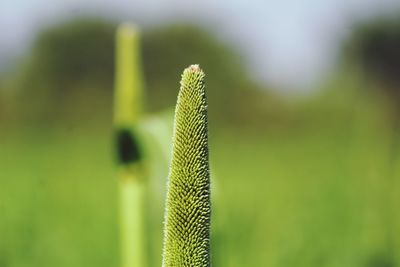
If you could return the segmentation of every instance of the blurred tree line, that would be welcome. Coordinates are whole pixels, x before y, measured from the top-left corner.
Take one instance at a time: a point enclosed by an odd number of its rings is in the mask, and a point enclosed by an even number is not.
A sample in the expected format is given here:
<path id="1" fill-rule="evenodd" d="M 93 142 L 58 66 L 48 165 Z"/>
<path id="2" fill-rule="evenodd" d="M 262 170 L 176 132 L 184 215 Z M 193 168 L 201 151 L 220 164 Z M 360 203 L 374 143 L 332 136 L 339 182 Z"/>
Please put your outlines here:
<path id="1" fill-rule="evenodd" d="M 14 89 L 15 111 L 21 115 L 21 120 L 26 124 L 42 126 L 62 120 L 66 117 L 81 118 L 90 113 L 85 119 L 111 117 L 111 112 L 114 76 L 115 31 L 117 26 L 115 22 L 99 18 L 77 18 L 51 27 L 39 33 L 34 41 L 29 54 L 13 75 L 11 85 Z M 262 119 L 262 111 L 267 102 L 271 103 L 270 107 L 277 107 L 277 97 L 261 89 L 261 85 L 251 79 L 238 53 L 206 30 L 198 26 L 184 23 L 177 23 L 169 25 L 143 29 L 142 38 L 142 58 L 146 89 L 146 103 L 149 111 L 156 112 L 174 106 L 178 92 L 180 76 L 183 69 L 190 64 L 199 63 L 206 72 L 207 78 L 208 97 L 210 104 L 210 118 L 226 123 Z"/>
<path id="2" fill-rule="evenodd" d="M 12 90 L 0 90 L 0 120 L 5 117 L 16 116 L 24 125 L 41 126 L 62 122 L 66 117 L 76 121 L 103 120 L 106 116 L 111 122 L 112 97 L 114 78 L 114 40 L 117 23 L 113 21 L 94 17 L 75 18 L 48 28 L 39 33 L 34 41 L 28 54 L 11 75 L 0 80 L 0 87 L 11 87 Z M 144 27 L 142 35 L 142 58 L 146 89 L 146 105 L 149 112 L 157 112 L 174 106 L 178 90 L 181 71 L 189 64 L 199 63 L 206 72 L 208 96 L 210 107 L 210 119 L 220 123 L 261 126 L 267 121 L 272 127 L 293 120 L 294 114 L 283 98 L 272 92 L 251 78 L 242 58 L 229 44 L 223 42 L 204 28 L 186 23 L 175 23 L 153 27 Z M 396 18 L 364 22 L 354 26 L 352 36 L 346 40 L 339 69 L 350 70 L 349 66 L 355 67 L 365 74 L 365 81 L 378 82 L 377 88 L 395 103 L 400 101 L 400 80 L 398 74 L 400 70 L 400 20 Z"/>
<path id="3" fill-rule="evenodd" d="M 378 17 L 372 20 L 359 22 L 354 25 L 353 30 L 350 36 L 343 44 L 343 51 L 341 57 L 341 62 L 340 67 L 346 69 L 353 68 L 361 75 L 364 82 L 364 89 L 373 88 L 382 96 L 387 98 L 400 115 L 400 18 L 400 14 L 393 16 Z M 367 83 L 374 86 L 365 86 Z"/>
<path id="4" fill-rule="evenodd" d="M 381 17 L 377 19 L 356 25 L 355 29 L 351 37 L 345 44 L 346 51 L 345 55 L 354 61 L 359 63 L 363 70 L 367 75 L 381 83 L 383 88 L 390 94 L 396 95 L 400 95 L 400 78 L 399 74 L 400 70 L 400 16 L 393 17 Z"/>
<path id="5" fill-rule="evenodd" d="M 360 84 L 363 95 L 374 95 L 382 98 L 385 100 L 389 118 L 392 124 L 393 130 L 396 135 L 400 135 L 400 37 L 400 14 L 395 16 L 385 17 L 379 17 L 373 20 L 356 24 L 353 33 L 343 45 L 343 49 L 342 66 L 350 66 L 356 69 L 361 76 L 362 84 Z M 398 142 L 396 138 L 393 148 L 399 146 Z"/>

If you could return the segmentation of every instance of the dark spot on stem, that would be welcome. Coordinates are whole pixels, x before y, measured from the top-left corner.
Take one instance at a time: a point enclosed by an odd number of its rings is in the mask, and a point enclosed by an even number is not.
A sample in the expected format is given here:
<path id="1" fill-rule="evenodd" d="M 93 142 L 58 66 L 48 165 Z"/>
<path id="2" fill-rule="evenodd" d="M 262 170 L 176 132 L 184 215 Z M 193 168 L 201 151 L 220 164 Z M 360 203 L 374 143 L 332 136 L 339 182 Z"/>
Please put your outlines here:
<path id="1" fill-rule="evenodd" d="M 116 132 L 117 151 L 117 157 L 118 163 L 123 164 L 128 164 L 140 161 L 141 157 L 141 154 L 137 138 L 133 132 L 127 129 L 121 129 Z"/>

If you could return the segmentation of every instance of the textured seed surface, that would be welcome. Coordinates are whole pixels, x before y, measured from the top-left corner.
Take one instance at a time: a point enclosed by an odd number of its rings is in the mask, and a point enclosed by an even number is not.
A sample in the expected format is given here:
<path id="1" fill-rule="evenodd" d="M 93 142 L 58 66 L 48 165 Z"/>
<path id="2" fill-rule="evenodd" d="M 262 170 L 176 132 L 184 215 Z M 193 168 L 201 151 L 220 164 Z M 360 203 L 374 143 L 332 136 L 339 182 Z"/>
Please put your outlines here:
<path id="1" fill-rule="evenodd" d="M 163 267 L 187 267 L 210 266 L 210 216 L 211 212 L 210 197 L 210 181 L 208 156 L 207 104 L 204 86 L 204 74 L 198 65 L 193 65 L 184 70 L 182 75 L 180 91 L 175 112 L 175 119 L 172 161 L 169 174 L 164 233 Z"/>

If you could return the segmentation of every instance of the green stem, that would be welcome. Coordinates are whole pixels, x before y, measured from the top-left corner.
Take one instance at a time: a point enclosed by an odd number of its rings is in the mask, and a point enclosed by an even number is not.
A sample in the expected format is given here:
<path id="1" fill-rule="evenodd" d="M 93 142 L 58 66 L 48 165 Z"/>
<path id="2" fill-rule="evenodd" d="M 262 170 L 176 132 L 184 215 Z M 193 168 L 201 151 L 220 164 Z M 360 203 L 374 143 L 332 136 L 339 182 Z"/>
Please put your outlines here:
<path id="1" fill-rule="evenodd" d="M 141 70 L 139 56 L 139 34 L 135 26 L 128 24 L 122 24 L 118 29 L 116 39 L 116 75 L 114 105 L 114 124 L 117 141 L 118 169 L 119 187 L 119 211 L 121 258 L 121 267 L 146 267 L 146 256 L 144 235 L 145 229 L 144 221 L 145 187 L 145 181 L 142 166 L 142 154 L 140 148 L 140 143 L 135 131 L 142 112 L 142 83 Z"/>
<path id="2" fill-rule="evenodd" d="M 145 266 L 146 258 L 144 236 L 143 237 L 145 227 L 143 218 L 144 212 L 144 195 L 145 197 L 144 189 L 145 191 L 144 184 L 137 179 L 140 178 L 134 175 L 141 172 L 139 170 L 138 172 L 120 173 L 119 189 L 120 221 L 120 233 L 121 255 L 121 267 L 130 267 Z"/>

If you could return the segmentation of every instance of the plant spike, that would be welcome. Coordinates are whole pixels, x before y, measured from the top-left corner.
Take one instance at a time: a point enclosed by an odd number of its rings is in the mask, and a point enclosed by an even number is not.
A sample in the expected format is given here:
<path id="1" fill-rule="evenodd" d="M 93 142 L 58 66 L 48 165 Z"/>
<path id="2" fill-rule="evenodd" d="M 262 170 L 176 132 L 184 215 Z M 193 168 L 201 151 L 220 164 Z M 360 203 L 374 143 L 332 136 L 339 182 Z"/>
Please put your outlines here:
<path id="1" fill-rule="evenodd" d="M 164 232 L 163 267 L 201 267 L 210 266 L 210 217 L 211 213 L 210 192 L 210 179 L 208 153 L 208 137 L 207 104 L 204 83 L 204 74 L 198 65 L 192 65 L 183 71 L 175 114 L 172 160 L 169 174 L 165 218 Z"/>
<path id="2" fill-rule="evenodd" d="M 116 37 L 116 69 L 115 78 L 114 115 L 114 121 L 116 126 L 121 127 L 130 127 L 134 124 L 137 124 L 138 121 L 143 112 L 142 98 L 143 94 L 143 85 L 142 72 L 140 58 L 140 32 L 134 24 L 124 23 L 118 27 Z"/>
<path id="3" fill-rule="evenodd" d="M 139 32 L 135 26 L 131 24 L 126 23 L 119 25 L 116 36 L 116 74 L 114 104 L 114 124 L 117 144 L 119 191 L 119 209 L 121 264 L 122 267 L 146 267 L 146 255 L 144 237 L 144 220 L 145 214 L 144 210 L 145 186 L 144 172 L 142 168 L 142 153 L 136 130 L 142 111 L 142 86 L 141 67 L 139 57 Z"/>

